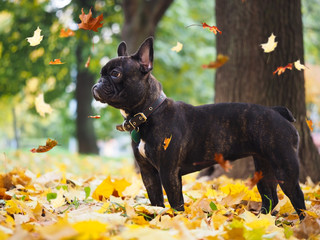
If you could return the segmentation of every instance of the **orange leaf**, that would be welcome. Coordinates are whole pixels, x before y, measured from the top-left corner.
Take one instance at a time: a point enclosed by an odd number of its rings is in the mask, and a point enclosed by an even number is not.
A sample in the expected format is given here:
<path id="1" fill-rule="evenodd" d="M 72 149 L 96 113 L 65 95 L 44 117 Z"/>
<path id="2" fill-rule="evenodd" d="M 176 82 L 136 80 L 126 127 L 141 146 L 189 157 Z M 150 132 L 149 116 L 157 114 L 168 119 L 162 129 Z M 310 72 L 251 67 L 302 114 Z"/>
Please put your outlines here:
<path id="1" fill-rule="evenodd" d="M 67 29 L 67 32 L 64 28 L 60 30 L 60 34 L 59 37 L 64 38 L 71 37 L 75 35 L 75 32 L 69 29 Z"/>
<path id="2" fill-rule="evenodd" d="M 168 147 L 172 138 L 172 134 L 170 137 L 171 138 L 165 138 L 164 142 L 163 143 L 163 147 L 165 151 L 166 151 L 166 150 Z"/>
<path id="3" fill-rule="evenodd" d="M 286 68 L 287 69 L 293 70 L 292 69 L 293 64 L 291 63 L 289 63 L 289 64 L 283 67 L 279 67 L 276 69 L 277 70 L 273 72 L 273 74 L 274 76 L 277 72 L 279 76 L 280 75 L 285 72 Z"/>
<path id="4" fill-rule="evenodd" d="M 46 142 L 46 145 L 44 146 L 39 145 L 39 146 L 36 150 L 36 148 L 31 149 L 30 151 L 34 153 L 41 153 L 46 152 L 50 150 L 58 144 L 56 140 L 51 140 L 53 139 L 48 138 Z"/>
<path id="5" fill-rule="evenodd" d="M 49 62 L 50 65 L 54 65 L 65 64 L 63 63 L 62 63 L 60 59 L 54 59 L 54 60 Z"/>
<path id="6" fill-rule="evenodd" d="M 219 154 L 215 153 L 214 156 L 214 160 L 227 172 L 229 172 L 230 169 L 232 169 L 232 167 L 229 161 L 228 160 L 224 160 L 224 158 L 222 154 Z"/>
<path id="7" fill-rule="evenodd" d="M 262 171 L 258 171 L 260 172 L 255 172 L 253 177 L 251 179 L 250 178 L 246 184 L 251 190 L 263 177 L 263 175 Z"/>
<path id="8" fill-rule="evenodd" d="M 310 120 L 306 119 L 307 124 L 311 132 L 313 131 L 313 123 L 311 119 Z"/>
<path id="9" fill-rule="evenodd" d="M 217 34 L 218 31 L 221 35 L 222 32 L 215 26 L 210 26 L 206 23 L 204 22 L 203 21 L 202 26 L 204 29 L 207 28 L 212 32 L 215 34 Z"/>
<path id="10" fill-rule="evenodd" d="M 88 68 L 90 64 L 91 58 L 90 56 L 89 56 L 86 62 L 85 67 L 86 68 Z"/>
<path id="11" fill-rule="evenodd" d="M 91 118 L 98 119 L 102 117 L 100 115 L 97 115 L 93 116 L 88 116 L 88 118 Z"/>
<path id="12" fill-rule="evenodd" d="M 229 59 L 229 57 L 222 54 L 218 54 L 217 59 L 215 61 L 211 62 L 207 65 L 202 65 L 202 68 L 206 68 L 211 69 L 218 68 L 224 65 Z"/>
<path id="13" fill-rule="evenodd" d="M 81 9 L 82 13 L 79 17 L 81 21 L 81 23 L 77 25 L 80 29 L 91 30 L 97 32 L 98 32 L 98 28 L 102 27 L 103 25 L 103 24 L 99 22 L 103 21 L 103 14 L 95 18 L 92 17 L 92 12 L 90 8 L 88 15 L 83 12 L 83 8 Z"/>

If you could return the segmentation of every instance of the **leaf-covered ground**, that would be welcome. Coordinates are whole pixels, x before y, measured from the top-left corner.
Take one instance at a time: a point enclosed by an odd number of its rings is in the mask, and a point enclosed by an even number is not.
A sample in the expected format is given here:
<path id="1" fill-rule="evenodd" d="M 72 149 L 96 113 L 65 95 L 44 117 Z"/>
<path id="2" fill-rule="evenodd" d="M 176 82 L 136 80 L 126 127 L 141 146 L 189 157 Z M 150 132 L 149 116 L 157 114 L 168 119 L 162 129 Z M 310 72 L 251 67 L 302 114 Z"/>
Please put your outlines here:
<path id="1" fill-rule="evenodd" d="M 183 191 L 185 199 L 186 212 L 176 212 L 170 208 L 166 200 L 166 208 L 151 207 L 140 177 L 135 173 L 132 162 L 128 160 L 108 161 L 98 157 L 86 156 L 51 156 L 47 154 L 37 154 L 16 152 L 15 154 L 1 156 L 1 163 L 4 167 L 0 176 L 0 239 L 138 239 L 215 239 L 320 239 L 320 185 L 310 181 L 301 185 L 305 196 L 307 206 L 306 219 L 300 223 L 289 201 L 282 191 L 278 188 L 279 204 L 275 207 L 276 212 L 272 215 L 259 215 L 260 197 L 256 187 L 249 189 L 247 181 L 234 180 L 223 177 L 208 181 L 202 180 L 196 180 L 196 174 L 188 175 L 183 178 Z"/>

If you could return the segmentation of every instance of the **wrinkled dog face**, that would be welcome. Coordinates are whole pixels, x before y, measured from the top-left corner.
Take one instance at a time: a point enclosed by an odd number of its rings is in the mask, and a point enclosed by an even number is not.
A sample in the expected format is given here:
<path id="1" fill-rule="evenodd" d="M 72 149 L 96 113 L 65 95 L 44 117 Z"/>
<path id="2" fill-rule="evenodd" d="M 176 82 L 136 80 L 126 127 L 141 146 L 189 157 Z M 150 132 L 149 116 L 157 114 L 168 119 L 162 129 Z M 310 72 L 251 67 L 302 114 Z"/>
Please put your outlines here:
<path id="1" fill-rule="evenodd" d="M 153 54 L 152 46 L 152 42 L 145 42 L 134 55 L 128 56 L 126 52 L 126 45 L 123 41 L 118 48 L 118 57 L 111 60 L 104 66 L 100 72 L 101 76 L 97 84 L 93 85 L 92 91 L 93 95 L 96 100 L 110 105 L 116 108 L 127 109 L 131 109 L 140 102 L 145 95 L 146 84 L 148 84 L 147 79 L 149 77 L 152 66 L 152 58 L 150 52 Z"/>

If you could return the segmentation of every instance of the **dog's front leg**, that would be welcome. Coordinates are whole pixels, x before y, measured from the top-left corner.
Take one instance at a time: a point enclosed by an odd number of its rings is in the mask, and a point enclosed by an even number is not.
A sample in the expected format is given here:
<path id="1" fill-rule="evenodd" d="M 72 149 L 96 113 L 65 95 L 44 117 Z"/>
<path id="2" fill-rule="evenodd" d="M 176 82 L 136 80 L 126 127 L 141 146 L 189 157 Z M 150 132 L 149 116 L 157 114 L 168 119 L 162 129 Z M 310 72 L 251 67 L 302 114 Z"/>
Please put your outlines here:
<path id="1" fill-rule="evenodd" d="M 151 203 L 151 205 L 156 206 L 165 207 L 164 204 L 163 194 L 161 182 L 159 173 L 157 169 L 144 159 L 139 154 L 135 154 L 136 160 L 139 166 L 143 182 L 148 194 L 149 199 Z"/>
<path id="2" fill-rule="evenodd" d="M 166 192 L 171 208 L 172 208 L 178 211 L 184 211 L 184 202 L 182 192 L 182 183 L 181 176 L 179 172 L 180 171 L 174 170 L 176 171 L 163 171 L 160 173 L 161 177 L 162 184 Z"/>

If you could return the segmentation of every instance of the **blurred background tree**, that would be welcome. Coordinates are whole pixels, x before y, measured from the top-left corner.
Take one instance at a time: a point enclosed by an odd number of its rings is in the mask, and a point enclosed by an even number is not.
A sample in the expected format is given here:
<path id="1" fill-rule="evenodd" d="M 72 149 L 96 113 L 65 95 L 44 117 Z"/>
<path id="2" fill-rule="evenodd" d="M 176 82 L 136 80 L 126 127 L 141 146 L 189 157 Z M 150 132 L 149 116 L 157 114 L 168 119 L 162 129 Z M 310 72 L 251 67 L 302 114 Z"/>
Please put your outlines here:
<path id="1" fill-rule="evenodd" d="M 130 1 L 78 1 L 65 0 L 61 1 L 50 0 L 36 1 L 22 1 L 1 1 L 0 52 L 2 63 L 0 67 L 0 102 L 3 116 L 0 120 L 1 132 L 1 145 L 6 148 L 17 147 L 28 148 L 38 144 L 48 137 L 58 140 L 61 149 L 68 148 L 69 140 L 76 139 L 79 153 L 97 153 L 95 134 L 98 139 L 106 140 L 113 138 L 115 135 L 114 124 L 123 121 L 118 111 L 92 101 L 91 86 L 99 77 L 100 68 L 111 58 L 115 57 L 117 46 L 125 34 L 121 31 L 126 24 L 130 27 L 131 21 L 125 21 L 124 14 Z M 213 60 L 215 51 L 214 46 L 214 36 L 209 32 L 198 34 L 202 28 L 185 28 L 188 25 L 204 21 L 213 22 L 212 10 L 213 2 L 200 1 L 196 3 L 186 3 L 180 0 L 165 6 L 154 19 L 150 18 L 150 24 L 153 24 L 152 32 L 146 30 L 146 36 L 141 36 L 133 47 L 138 46 L 147 35 L 153 35 L 155 30 L 158 37 L 155 44 L 155 74 L 163 84 L 167 94 L 178 100 L 184 100 L 194 104 L 212 102 L 213 96 L 213 71 L 203 71 L 201 65 Z M 82 7 L 87 14 L 91 7 L 94 17 L 103 13 L 104 17 L 103 26 L 97 33 L 90 31 L 78 30 L 79 17 Z M 34 102 L 36 96 L 40 93 L 44 93 L 45 102 L 50 104 L 53 109 L 53 114 L 42 117 L 36 112 Z M 42 29 L 43 41 L 37 46 L 31 48 L 25 37 L 31 37 L 38 26 Z M 59 38 L 61 28 L 69 28 L 75 31 L 75 36 L 68 38 Z M 170 50 L 176 45 L 177 41 L 182 42 L 185 47 L 179 54 Z M 51 66 L 48 62 L 60 57 L 64 65 Z M 102 118 L 97 121 L 87 117 L 93 114 L 101 114 Z M 91 60 L 88 68 L 83 67 L 90 55 Z M 139 10 L 134 17 L 139 18 Z M 161 5 L 163 1 L 156 1 Z M 155 13 L 159 10 L 154 8 Z M 144 29 L 142 24 L 139 28 Z"/>

